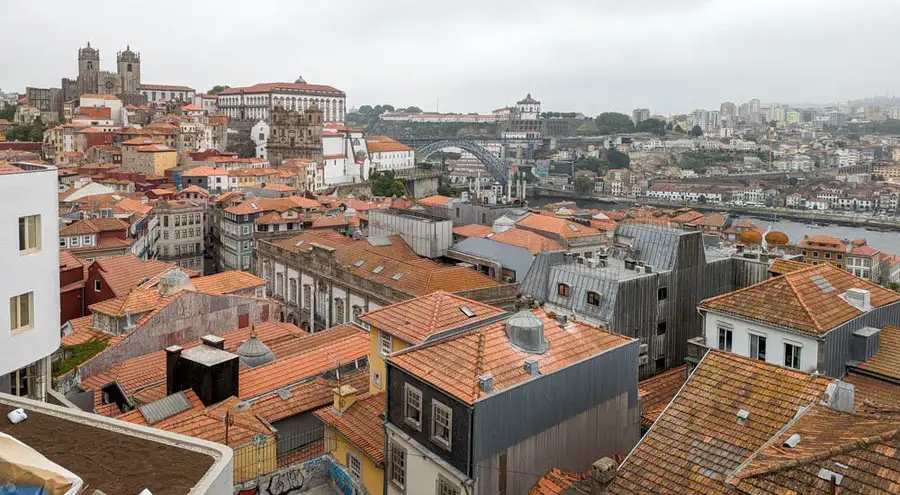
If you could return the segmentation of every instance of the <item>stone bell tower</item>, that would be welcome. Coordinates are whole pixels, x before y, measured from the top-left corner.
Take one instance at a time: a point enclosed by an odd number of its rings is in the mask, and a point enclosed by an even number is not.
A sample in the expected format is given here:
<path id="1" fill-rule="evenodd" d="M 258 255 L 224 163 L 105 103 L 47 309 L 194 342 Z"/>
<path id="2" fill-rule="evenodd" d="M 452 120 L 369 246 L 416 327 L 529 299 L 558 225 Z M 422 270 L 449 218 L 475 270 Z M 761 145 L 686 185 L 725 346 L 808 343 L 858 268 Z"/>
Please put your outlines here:
<path id="1" fill-rule="evenodd" d="M 95 94 L 99 92 L 99 84 L 100 58 L 99 51 L 91 47 L 89 41 L 86 47 L 78 49 L 78 64 L 79 68 L 77 81 L 78 91 L 79 95 L 88 93 Z"/>
<path id="2" fill-rule="evenodd" d="M 126 46 L 126 50 L 117 54 L 117 72 L 121 79 L 122 95 L 135 95 L 139 93 L 139 88 L 141 83 L 140 62 L 140 54 L 130 50 L 130 46 Z"/>

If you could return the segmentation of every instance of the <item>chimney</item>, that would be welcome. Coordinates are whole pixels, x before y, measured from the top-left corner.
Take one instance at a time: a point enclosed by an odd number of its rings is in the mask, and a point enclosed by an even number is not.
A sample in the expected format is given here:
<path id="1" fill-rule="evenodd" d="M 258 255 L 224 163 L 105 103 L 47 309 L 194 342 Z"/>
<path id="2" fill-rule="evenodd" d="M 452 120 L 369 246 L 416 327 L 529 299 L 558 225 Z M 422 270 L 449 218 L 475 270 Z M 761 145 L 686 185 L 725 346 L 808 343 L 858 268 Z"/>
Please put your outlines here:
<path id="1" fill-rule="evenodd" d="M 745 246 L 742 244 L 738 244 L 734 247 L 736 248 L 736 253 L 738 254 L 742 254 L 744 251 Z"/>
<path id="2" fill-rule="evenodd" d="M 535 377 L 540 375 L 539 364 L 538 359 L 530 358 L 525 360 L 524 366 L 526 373 L 530 376 Z"/>
<path id="3" fill-rule="evenodd" d="M 560 324 L 558 325 L 563 326 L 567 325 L 568 319 L 566 314 L 557 313 L 556 316 L 556 321 Z"/>
<path id="4" fill-rule="evenodd" d="M 850 383 L 844 382 L 840 380 L 835 380 L 827 385 L 821 405 L 829 407 L 838 411 L 851 412 L 855 412 L 855 386 Z"/>
<path id="5" fill-rule="evenodd" d="M 624 260 L 624 266 L 626 270 L 634 270 L 637 265 L 635 260 L 630 258 Z"/>
<path id="6" fill-rule="evenodd" d="M 861 363 L 868 360 L 878 351 L 880 342 L 880 330 L 872 327 L 864 327 L 853 332 L 851 338 L 851 359 Z"/>
<path id="7" fill-rule="evenodd" d="M 494 386 L 494 380 L 493 376 L 485 374 L 478 377 L 478 384 L 480 389 L 486 394 L 492 393 Z"/>
<path id="8" fill-rule="evenodd" d="M 166 348 L 166 394 L 167 396 L 182 390 L 177 374 L 177 367 L 178 361 L 183 350 L 182 346 L 174 345 Z"/>
<path id="9" fill-rule="evenodd" d="M 345 412 L 356 402 L 357 390 L 350 385 L 342 385 L 333 389 L 334 399 L 333 407 L 339 414 L 343 414 Z"/>
<path id="10" fill-rule="evenodd" d="M 584 480 L 576 481 L 564 494 L 602 494 L 607 493 L 608 488 L 616 478 L 618 465 L 615 460 L 609 457 L 604 457 L 594 462 L 592 466 L 590 476 Z"/>
<path id="11" fill-rule="evenodd" d="M 871 301 L 871 294 L 868 290 L 856 288 L 850 288 L 842 295 L 845 301 L 859 310 L 865 312 L 872 310 Z"/>
<path id="12" fill-rule="evenodd" d="M 201 342 L 205 345 L 216 348 L 221 350 L 225 350 L 225 339 L 219 336 L 213 335 L 206 335 L 201 337 Z"/>

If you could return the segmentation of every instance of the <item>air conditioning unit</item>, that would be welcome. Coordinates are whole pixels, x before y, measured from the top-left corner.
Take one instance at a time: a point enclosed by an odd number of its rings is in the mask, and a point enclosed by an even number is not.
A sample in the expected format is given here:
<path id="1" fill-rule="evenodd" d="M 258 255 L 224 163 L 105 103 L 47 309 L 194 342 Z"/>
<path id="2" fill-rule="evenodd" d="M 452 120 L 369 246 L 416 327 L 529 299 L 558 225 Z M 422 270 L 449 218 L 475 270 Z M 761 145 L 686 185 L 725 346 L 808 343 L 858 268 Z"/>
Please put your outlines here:
<path id="1" fill-rule="evenodd" d="M 600 261 L 594 258 L 589 258 L 588 260 L 587 258 L 587 263 L 588 267 L 592 268 L 596 268 Z"/>
<path id="2" fill-rule="evenodd" d="M 640 344 L 639 347 L 639 354 L 642 355 L 646 355 L 648 352 L 648 344 Z"/>
<path id="3" fill-rule="evenodd" d="M 638 362 L 639 366 L 643 366 L 648 365 L 649 361 L 649 356 L 645 354 L 646 355 L 640 355 L 638 359 Z"/>
<path id="4" fill-rule="evenodd" d="M 514 282 L 514 278 L 510 276 L 507 276 L 503 277 L 503 282 L 506 283 L 512 283 Z"/>
<path id="5" fill-rule="evenodd" d="M 586 258 L 583 256 L 578 256 L 576 259 L 576 263 L 581 264 L 583 264 L 582 265 L 586 263 Z"/>

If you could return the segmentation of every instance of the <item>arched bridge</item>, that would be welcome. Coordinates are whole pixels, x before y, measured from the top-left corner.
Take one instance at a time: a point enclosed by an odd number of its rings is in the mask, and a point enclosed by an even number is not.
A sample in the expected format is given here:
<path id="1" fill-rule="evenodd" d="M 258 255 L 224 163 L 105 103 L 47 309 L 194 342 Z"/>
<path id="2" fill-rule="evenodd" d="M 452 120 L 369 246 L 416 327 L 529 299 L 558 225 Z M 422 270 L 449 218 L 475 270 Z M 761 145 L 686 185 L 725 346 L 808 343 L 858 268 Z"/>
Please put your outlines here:
<path id="1" fill-rule="evenodd" d="M 499 158 L 493 155 L 490 151 L 471 140 L 457 139 L 441 139 L 421 146 L 416 149 L 416 159 L 424 159 L 441 150 L 450 147 L 460 148 L 473 154 L 486 168 L 492 175 L 494 179 L 505 185 L 508 180 L 508 166 Z"/>

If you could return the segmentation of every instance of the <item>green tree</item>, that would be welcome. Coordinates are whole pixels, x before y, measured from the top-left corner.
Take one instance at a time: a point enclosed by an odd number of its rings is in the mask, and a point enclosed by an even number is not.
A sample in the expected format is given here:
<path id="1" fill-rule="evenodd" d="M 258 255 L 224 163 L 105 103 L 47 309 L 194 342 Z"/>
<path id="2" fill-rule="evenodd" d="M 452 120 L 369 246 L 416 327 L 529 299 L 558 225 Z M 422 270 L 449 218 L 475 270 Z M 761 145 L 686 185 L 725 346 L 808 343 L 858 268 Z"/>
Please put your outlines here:
<path id="1" fill-rule="evenodd" d="M 578 176 L 574 179 L 574 183 L 575 191 L 580 195 L 590 195 L 594 188 L 594 181 L 587 177 L 583 176 Z"/>
<path id="2" fill-rule="evenodd" d="M 402 110 L 402 112 L 410 114 L 413 114 L 422 113 L 422 109 L 416 106 L 410 106 Z"/>
<path id="3" fill-rule="evenodd" d="M 37 117 L 33 122 L 30 127 L 28 135 L 28 140 L 34 142 L 39 142 L 43 141 L 43 137 L 46 127 L 43 123 L 41 117 Z"/>
<path id="4" fill-rule="evenodd" d="M 595 122 L 599 132 L 602 134 L 609 134 L 634 131 L 634 124 L 629 116 L 618 112 L 604 112 L 596 117 Z"/>
<path id="5" fill-rule="evenodd" d="M 461 191 L 458 189 L 446 183 L 442 183 L 437 190 L 437 194 L 448 197 L 457 197 L 461 196 Z"/>
<path id="6" fill-rule="evenodd" d="M 207 90 L 207 94 L 214 95 L 216 95 L 220 93 L 226 89 L 230 89 L 230 86 L 224 85 L 216 85 L 208 91 Z"/>
<path id="7" fill-rule="evenodd" d="M 661 136 L 665 136 L 667 127 L 665 123 L 661 120 L 651 118 L 638 123 L 634 129 L 637 132 L 646 132 Z"/>
<path id="8" fill-rule="evenodd" d="M 10 122 L 14 120 L 15 113 L 18 105 L 7 105 L 0 110 L 0 119 L 10 121 Z"/>
<path id="9" fill-rule="evenodd" d="M 588 170 L 598 174 L 599 175 L 603 175 L 610 169 L 610 164 L 606 159 L 605 155 L 601 155 L 601 158 L 585 157 L 579 158 L 574 162 L 575 170 Z"/>
<path id="10" fill-rule="evenodd" d="M 890 282 L 885 285 L 886 288 L 899 292 L 900 292 L 900 283 L 894 282 Z"/>
<path id="11" fill-rule="evenodd" d="M 407 195 L 403 181 L 395 179 L 394 171 L 387 171 L 383 172 L 376 172 L 371 175 L 370 179 L 372 182 L 372 194 L 376 196 L 391 197 L 395 196 L 399 197 Z"/>
<path id="12" fill-rule="evenodd" d="M 359 113 L 365 115 L 369 115 L 373 113 L 374 111 L 373 107 L 370 105 L 364 105 L 360 107 L 359 107 L 357 111 Z"/>
<path id="13" fill-rule="evenodd" d="M 628 168 L 630 164 L 630 158 L 628 154 L 619 151 L 615 149 L 608 149 L 605 155 L 606 159 L 612 168 Z"/>
<path id="14" fill-rule="evenodd" d="M 708 200 L 708 198 L 704 195 L 700 195 L 698 198 L 698 202 L 701 204 L 706 204 Z"/>
<path id="15" fill-rule="evenodd" d="M 668 122 L 670 123 L 666 124 L 666 130 L 669 131 L 673 131 L 674 129 L 673 124 L 672 122 Z"/>
<path id="16" fill-rule="evenodd" d="M 694 125 L 692 129 L 689 131 L 689 135 L 696 137 L 702 136 L 703 134 L 702 128 L 698 125 Z"/>

